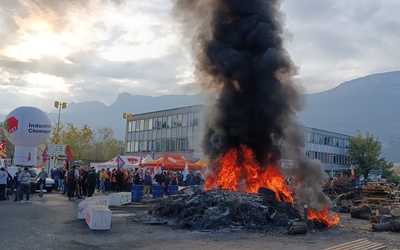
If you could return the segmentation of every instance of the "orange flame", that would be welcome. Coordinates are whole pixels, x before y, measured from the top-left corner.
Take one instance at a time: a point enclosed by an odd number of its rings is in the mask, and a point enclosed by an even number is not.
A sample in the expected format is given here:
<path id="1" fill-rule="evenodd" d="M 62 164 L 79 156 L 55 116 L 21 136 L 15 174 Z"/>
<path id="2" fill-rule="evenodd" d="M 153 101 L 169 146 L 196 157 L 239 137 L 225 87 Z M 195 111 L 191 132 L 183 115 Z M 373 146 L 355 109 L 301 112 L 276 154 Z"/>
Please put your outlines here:
<path id="1" fill-rule="evenodd" d="M 313 209 L 309 207 L 308 208 L 308 220 L 315 220 L 319 222 L 323 223 L 329 227 L 331 227 L 337 225 L 340 220 L 340 218 L 337 214 L 333 214 L 332 217 L 332 221 L 329 217 L 329 210 L 328 205 L 324 205 L 322 210 L 319 212 L 317 212 Z"/>
<path id="2" fill-rule="evenodd" d="M 280 172 L 278 166 L 270 165 L 263 169 L 255 160 L 253 152 L 246 146 L 242 145 L 239 151 L 235 149 L 231 149 L 228 153 L 226 153 L 220 161 L 220 172 L 213 176 L 208 174 L 204 189 L 209 190 L 214 189 L 219 186 L 221 189 L 235 191 L 240 191 L 248 193 L 258 193 L 259 187 L 265 187 L 275 192 L 276 198 L 280 201 L 282 201 L 294 203 L 293 195 L 283 176 Z M 240 157 L 242 164 L 238 159 Z"/>

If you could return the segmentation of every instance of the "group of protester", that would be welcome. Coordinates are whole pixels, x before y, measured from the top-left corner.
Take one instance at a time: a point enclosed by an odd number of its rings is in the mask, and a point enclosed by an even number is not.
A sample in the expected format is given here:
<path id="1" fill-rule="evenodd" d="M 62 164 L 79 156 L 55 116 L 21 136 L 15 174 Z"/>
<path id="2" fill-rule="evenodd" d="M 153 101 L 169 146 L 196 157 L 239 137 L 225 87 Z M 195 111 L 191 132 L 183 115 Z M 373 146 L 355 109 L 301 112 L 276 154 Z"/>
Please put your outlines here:
<path id="1" fill-rule="evenodd" d="M 153 176 L 149 170 L 144 170 L 140 168 L 136 169 L 111 169 L 108 168 L 99 170 L 97 176 L 98 177 L 97 192 L 109 193 L 110 192 L 130 192 L 132 189 L 132 184 L 137 185 L 144 185 L 144 197 L 150 197 L 152 192 L 152 185 L 162 185 L 164 188 L 164 193 L 167 195 L 168 185 L 184 185 L 182 186 L 201 185 L 204 183 L 204 179 L 200 172 L 195 174 L 191 172 L 187 175 L 185 181 L 183 181 L 183 175 L 181 172 L 167 171 L 159 172 Z"/>
<path id="2" fill-rule="evenodd" d="M 20 201 L 20 203 L 31 203 L 30 199 L 30 194 L 31 176 L 29 172 L 29 168 L 25 166 L 23 170 L 19 167 L 13 178 L 6 170 L 3 166 L 0 170 L 0 200 L 8 200 L 9 198 L 7 192 L 7 187 L 10 188 L 12 193 L 15 191 L 15 197 L 13 201 Z M 24 192 L 26 195 L 26 199 L 24 202 L 23 198 Z M 41 175 L 36 178 L 40 179 Z M 44 170 L 42 168 L 41 174 Z M 41 188 L 42 191 L 42 185 Z"/>
<path id="3" fill-rule="evenodd" d="M 56 190 L 63 194 L 68 196 L 68 200 L 82 199 L 85 197 L 91 197 L 96 190 L 99 193 L 132 192 L 132 185 L 144 185 L 144 197 L 150 197 L 152 193 L 152 185 L 162 185 L 164 189 L 164 193 L 168 195 L 168 185 L 176 185 L 187 186 L 204 184 L 204 179 L 201 173 L 189 173 L 184 177 L 182 172 L 166 171 L 161 172 L 152 175 L 149 170 L 137 169 L 103 169 L 96 171 L 94 167 L 90 168 L 74 165 L 70 167 L 68 163 L 63 167 L 53 168 L 49 175 L 43 167 L 41 171 L 35 178 L 40 182 L 40 191 L 39 196 L 43 196 L 43 190 L 46 178 L 51 177 L 55 182 L 55 186 Z M 29 172 L 29 168 L 25 167 L 23 170 L 20 166 L 13 177 L 2 167 L 0 171 L 0 200 L 7 199 L 7 186 L 12 188 L 12 192 L 15 193 L 14 201 L 19 201 L 22 203 L 30 203 L 30 187 L 32 177 Z M 23 200 L 23 194 L 26 194 L 26 201 Z"/>

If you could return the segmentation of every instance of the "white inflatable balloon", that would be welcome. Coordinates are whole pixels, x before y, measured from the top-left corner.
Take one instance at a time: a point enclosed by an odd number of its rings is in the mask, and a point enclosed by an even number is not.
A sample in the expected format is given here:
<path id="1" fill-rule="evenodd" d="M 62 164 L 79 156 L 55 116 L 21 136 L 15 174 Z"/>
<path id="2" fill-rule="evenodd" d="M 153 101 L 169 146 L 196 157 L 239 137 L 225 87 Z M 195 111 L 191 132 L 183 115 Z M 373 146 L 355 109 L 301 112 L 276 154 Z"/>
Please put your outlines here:
<path id="1" fill-rule="evenodd" d="M 31 147 L 35 147 L 39 145 L 49 138 L 52 128 L 50 120 L 46 114 L 38 108 L 32 107 L 23 106 L 11 111 L 9 115 L 5 119 L 3 126 L 4 133 L 7 139 L 12 143 L 17 146 Z"/>
<path id="2" fill-rule="evenodd" d="M 17 146 L 16 144 L 15 148 L 14 157 L 14 163 L 15 165 L 28 166 L 35 166 L 37 161 L 37 147 L 31 147 Z"/>

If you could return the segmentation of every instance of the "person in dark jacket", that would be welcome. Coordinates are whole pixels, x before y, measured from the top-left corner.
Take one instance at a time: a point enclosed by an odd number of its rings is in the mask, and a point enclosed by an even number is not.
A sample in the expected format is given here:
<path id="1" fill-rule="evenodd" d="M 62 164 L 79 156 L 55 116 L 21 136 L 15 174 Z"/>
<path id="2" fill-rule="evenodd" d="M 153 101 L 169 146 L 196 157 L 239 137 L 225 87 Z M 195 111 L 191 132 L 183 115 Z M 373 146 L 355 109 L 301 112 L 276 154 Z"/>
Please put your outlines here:
<path id="1" fill-rule="evenodd" d="M 90 172 L 88 174 L 86 180 L 87 193 L 87 197 L 92 197 L 93 194 L 96 187 L 97 177 L 97 175 L 94 167 L 92 167 Z"/>
<path id="2" fill-rule="evenodd" d="M 124 183 L 124 174 L 119 168 L 116 173 L 116 192 L 123 192 L 124 190 L 123 191 Z"/>
<path id="3" fill-rule="evenodd" d="M 137 185 L 143 185 L 143 170 L 141 169 L 139 169 L 136 174 L 134 180 L 134 184 Z"/>

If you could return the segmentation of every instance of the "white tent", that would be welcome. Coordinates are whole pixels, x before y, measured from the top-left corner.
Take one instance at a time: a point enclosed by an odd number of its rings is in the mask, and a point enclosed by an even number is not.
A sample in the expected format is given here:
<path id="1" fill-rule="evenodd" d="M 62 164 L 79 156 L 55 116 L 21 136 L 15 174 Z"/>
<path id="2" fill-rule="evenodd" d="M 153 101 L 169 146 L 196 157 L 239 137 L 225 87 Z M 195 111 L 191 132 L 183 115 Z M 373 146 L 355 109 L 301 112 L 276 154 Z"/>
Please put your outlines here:
<path id="1" fill-rule="evenodd" d="M 141 163 L 145 163 L 148 162 L 153 161 L 153 158 L 149 155 L 148 155 L 144 158 L 143 158 Z"/>
<path id="2" fill-rule="evenodd" d="M 111 169 L 118 168 L 118 166 L 122 168 L 131 168 L 131 169 L 140 167 L 139 166 L 140 160 L 141 157 L 134 156 L 118 155 L 106 162 L 97 164 L 95 167 L 97 172 L 97 170 L 98 170 L 110 168 Z M 118 158 L 120 159 L 120 163 L 118 163 Z"/>

